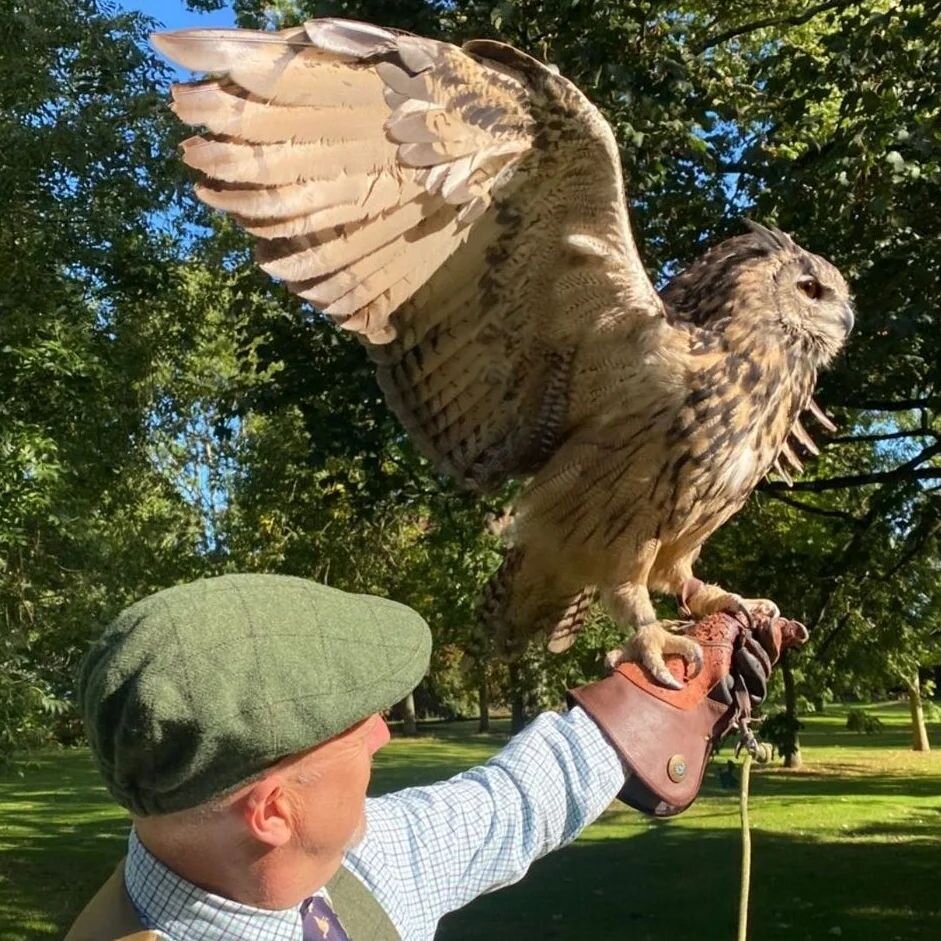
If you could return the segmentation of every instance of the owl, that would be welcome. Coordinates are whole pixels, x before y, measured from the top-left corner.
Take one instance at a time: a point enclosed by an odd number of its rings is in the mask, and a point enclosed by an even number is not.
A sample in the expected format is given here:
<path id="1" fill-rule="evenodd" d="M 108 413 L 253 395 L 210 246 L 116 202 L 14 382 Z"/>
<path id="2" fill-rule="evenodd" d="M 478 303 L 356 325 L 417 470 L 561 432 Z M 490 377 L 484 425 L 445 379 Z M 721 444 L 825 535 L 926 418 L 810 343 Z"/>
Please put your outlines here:
<path id="1" fill-rule="evenodd" d="M 782 460 L 799 463 L 788 438 L 814 449 L 798 417 L 810 408 L 817 372 L 838 354 L 854 324 L 850 293 L 837 268 L 778 231 L 757 226 L 710 249 L 659 294 L 646 273 L 631 231 L 617 144 L 606 119 L 570 81 L 526 54 L 499 42 L 478 39 L 460 47 L 358 22 L 322 18 L 281 32 L 208 29 L 157 34 L 152 41 L 169 59 L 208 78 L 173 86 L 174 109 L 181 120 L 204 130 L 182 144 L 183 160 L 197 172 L 196 196 L 231 216 L 255 238 L 259 266 L 364 344 L 390 408 L 435 469 L 480 492 L 493 492 L 514 478 L 524 482 L 512 510 L 504 562 L 485 590 L 483 610 L 498 654 L 517 657 L 535 635 L 559 652 L 572 644 L 597 593 L 617 623 L 635 631 L 608 661 L 637 660 L 665 685 L 676 686 L 663 656 L 678 653 L 695 672 L 702 656 L 695 644 L 657 621 L 650 592 L 676 595 L 687 613 L 698 617 L 720 610 L 776 614 L 775 605 L 696 580 L 692 570 L 705 540 L 743 505 L 754 486 Z"/>

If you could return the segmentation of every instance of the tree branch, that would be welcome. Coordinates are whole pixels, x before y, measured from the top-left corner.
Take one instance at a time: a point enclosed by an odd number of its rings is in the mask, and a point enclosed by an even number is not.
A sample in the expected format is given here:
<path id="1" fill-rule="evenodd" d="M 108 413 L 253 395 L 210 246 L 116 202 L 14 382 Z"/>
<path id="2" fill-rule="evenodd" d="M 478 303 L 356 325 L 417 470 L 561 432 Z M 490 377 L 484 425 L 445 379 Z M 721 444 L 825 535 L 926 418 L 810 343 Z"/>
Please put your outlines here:
<path id="1" fill-rule="evenodd" d="M 757 176 L 759 171 L 752 165 L 739 162 L 720 162 L 715 166 L 718 173 L 729 174 Z"/>
<path id="2" fill-rule="evenodd" d="M 902 481 L 941 479 L 941 468 L 924 468 L 919 465 L 941 454 L 941 441 L 936 441 L 934 444 L 924 449 L 913 459 L 889 471 L 794 482 L 790 487 L 782 481 L 766 482 L 761 489 L 766 492 L 790 491 L 795 492 L 818 492 L 884 483 L 894 483 Z"/>
<path id="3" fill-rule="evenodd" d="M 827 441 L 826 445 L 874 442 L 905 438 L 931 437 L 937 440 L 941 439 L 941 434 L 932 430 L 927 429 L 911 431 L 899 431 L 888 433 L 869 434 L 854 436 L 845 436 L 832 438 Z"/>
<path id="4" fill-rule="evenodd" d="M 887 581 L 895 577 L 899 572 L 903 568 L 919 554 L 924 547 L 941 529 L 941 521 L 937 521 L 924 532 L 919 533 L 912 538 L 891 569 L 884 573 L 883 580 Z"/>
<path id="5" fill-rule="evenodd" d="M 844 628 L 849 621 L 851 612 L 846 611 L 840 618 L 824 638 L 818 645 L 814 654 L 816 659 L 822 660 L 828 649 L 837 636 Z"/>
<path id="6" fill-rule="evenodd" d="M 781 493 L 769 490 L 766 495 L 801 511 L 820 516 L 837 519 L 855 525 L 859 524 L 860 520 L 849 512 L 817 507 L 789 497 Z"/>
<path id="7" fill-rule="evenodd" d="M 767 27 L 794 26 L 801 25 L 819 14 L 831 10 L 850 6 L 854 4 L 855 0 L 827 0 L 809 8 L 801 13 L 785 17 L 769 17 L 738 26 L 712 37 L 691 45 L 691 50 L 694 55 L 699 55 L 709 49 L 738 37 Z"/>
<path id="8" fill-rule="evenodd" d="M 855 487 L 902 481 L 927 480 L 941 479 L 941 468 L 927 468 L 906 472 L 897 468 L 891 471 L 857 475 L 853 475 L 805 481 L 797 481 L 790 487 L 782 481 L 769 482 L 763 490 L 767 493 L 784 491 L 805 492 L 823 492 L 836 489 L 847 489 Z"/>
<path id="9" fill-rule="evenodd" d="M 834 403 L 843 407 L 862 410 L 885 411 L 907 411 L 920 408 L 931 408 L 936 409 L 941 408 L 941 397 L 930 397 L 893 400 L 871 400 L 849 401 Z"/>
<path id="10" fill-rule="evenodd" d="M 843 579 L 851 570 L 858 552 L 871 528 L 885 513 L 891 503 L 894 492 L 888 487 L 882 487 L 871 498 L 866 512 L 847 541 L 838 554 L 828 559 L 819 577 L 820 583 L 829 583 L 829 588 L 819 601 L 813 616 L 806 622 L 811 635 L 823 622 L 835 597 L 840 591 Z"/>
<path id="11" fill-rule="evenodd" d="M 928 541 L 936 535 L 941 529 L 941 522 L 937 522 L 932 526 L 909 542 L 892 568 L 882 574 L 878 579 L 878 583 L 882 583 L 893 578 L 919 554 Z M 846 611 L 817 647 L 814 654 L 817 659 L 823 659 L 828 649 L 836 637 L 848 623 L 851 612 Z M 872 580 L 868 573 L 860 580 L 865 589 L 867 581 L 871 584 Z"/>

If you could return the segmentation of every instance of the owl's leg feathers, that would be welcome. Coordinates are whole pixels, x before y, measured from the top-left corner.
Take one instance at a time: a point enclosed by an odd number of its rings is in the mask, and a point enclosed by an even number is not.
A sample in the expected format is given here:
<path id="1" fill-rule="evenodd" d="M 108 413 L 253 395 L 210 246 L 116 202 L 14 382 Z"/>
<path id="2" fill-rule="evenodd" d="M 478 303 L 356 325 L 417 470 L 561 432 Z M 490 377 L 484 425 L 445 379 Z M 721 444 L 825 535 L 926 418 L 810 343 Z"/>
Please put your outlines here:
<path id="1" fill-rule="evenodd" d="M 744 616 L 752 627 L 754 614 L 774 619 L 780 616 L 780 611 L 776 603 L 768 599 L 746 599 L 737 594 L 729 592 L 717 585 L 705 583 L 694 577 L 685 580 L 680 587 L 679 600 L 682 612 L 687 612 L 697 619 L 721 611 Z"/>
<path id="2" fill-rule="evenodd" d="M 657 621 L 656 611 L 650 598 L 649 590 L 644 582 L 632 580 L 623 583 L 612 589 L 607 589 L 602 592 L 602 599 L 608 611 L 617 624 L 623 627 L 636 627 Z"/>
<path id="3" fill-rule="evenodd" d="M 605 604 L 612 616 L 619 624 L 636 626 L 635 635 L 622 646 L 608 653 L 605 658 L 606 665 L 613 670 L 620 662 L 640 662 L 660 684 L 669 688 L 680 689 L 682 685 L 667 668 L 664 657 L 668 655 L 679 655 L 689 664 L 691 677 L 696 675 L 702 667 L 703 659 L 699 645 L 686 637 L 671 633 L 669 628 L 678 627 L 685 622 L 658 621 L 646 585 L 638 582 L 626 582 L 604 593 Z"/>
<path id="4" fill-rule="evenodd" d="M 552 564 L 558 560 L 522 547 L 507 548 L 503 562 L 486 587 L 478 613 L 478 621 L 483 634 L 476 646 L 485 647 L 507 662 L 520 658 L 534 635 L 543 634 L 550 652 L 561 653 L 570 647 L 583 627 L 595 594 L 594 587 L 583 583 L 582 579 Z"/>

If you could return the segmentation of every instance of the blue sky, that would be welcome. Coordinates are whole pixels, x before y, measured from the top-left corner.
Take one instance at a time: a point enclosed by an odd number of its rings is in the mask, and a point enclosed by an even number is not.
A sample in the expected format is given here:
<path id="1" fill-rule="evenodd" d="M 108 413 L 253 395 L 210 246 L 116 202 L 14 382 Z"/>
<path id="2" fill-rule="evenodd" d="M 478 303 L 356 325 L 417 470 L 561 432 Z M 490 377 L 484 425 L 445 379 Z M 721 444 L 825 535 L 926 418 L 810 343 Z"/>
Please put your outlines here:
<path id="1" fill-rule="evenodd" d="M 140 11 L 156 19 L 167 29 L 175 29 L 190 27 L 233 26 L 234 22 L 231 8 L 207 14 L 200 14 L 187 11 L 183 0 L 121 0 L 120 5 L 126 9 Z"/>
<path id="2" fill-rule="evenodd" d="M 211 13 L 196 13 L 187 11 L 184 0 L 119 0 L 120 6 L 128 10 L 138 11 L 146 14 L 158 22 L 158 28 L 170 30 L 191 27 L 223 27 L 234 26 L 234 18 L 230 7 Z M 189 72 L 173 67 L 178 80 L 184 80 L 192 77 Z"/>

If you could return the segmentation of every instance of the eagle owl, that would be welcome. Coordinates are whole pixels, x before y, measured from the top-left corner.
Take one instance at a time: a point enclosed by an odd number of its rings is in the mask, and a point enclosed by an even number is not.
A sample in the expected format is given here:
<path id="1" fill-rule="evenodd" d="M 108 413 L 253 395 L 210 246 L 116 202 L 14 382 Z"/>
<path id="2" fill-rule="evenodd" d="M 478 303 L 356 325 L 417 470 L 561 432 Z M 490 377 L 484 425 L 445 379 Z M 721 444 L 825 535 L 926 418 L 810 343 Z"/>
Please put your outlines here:
<path id="1" fill-rule="evenodd" d="M 513 657 L 538 633 L 558 652 L 572 644 L 596 590 L 617 622 L 637 632 L 613 657 L 639 660 L 664 683 L 675 685 L 662 656 L 680 653 L 696 668 L 698 647 L 657 623 L 649 592 L 676 593 L 691 614 L 775 607 L 696 580 L 691 569 L 705 540 L 737 510 L 781 456 L 796 462 L 789 435 L 813 448 L 797 417 L 811 407 L 816 373 L 839 352 L 854 322 L 847 285 L 835 267 L 781 233 L 758 226 L 713 248 L 658 294 L 645 272 L 631 232 L 616 140 L 604 117 L 570 81 L 520 51 L 488 39 L 456 46 L 352 21 L 321 19 L 278 32 L 191 30 L 154 35 L 153 42 L 168 58 L 209 78 L 173 87 L 174 109 L 183 121 L 206 129 L 182 145 L 184 161 L 201 175 L 195 194 L 255 235 L 260 267 L 363 341 L 389 405 L 433 467 L 480 491 L 494 490 L 515 477 L 526 481 L 514 507 L 505 562 L 488 587 L 486 607 L 499 653 Z"/>

